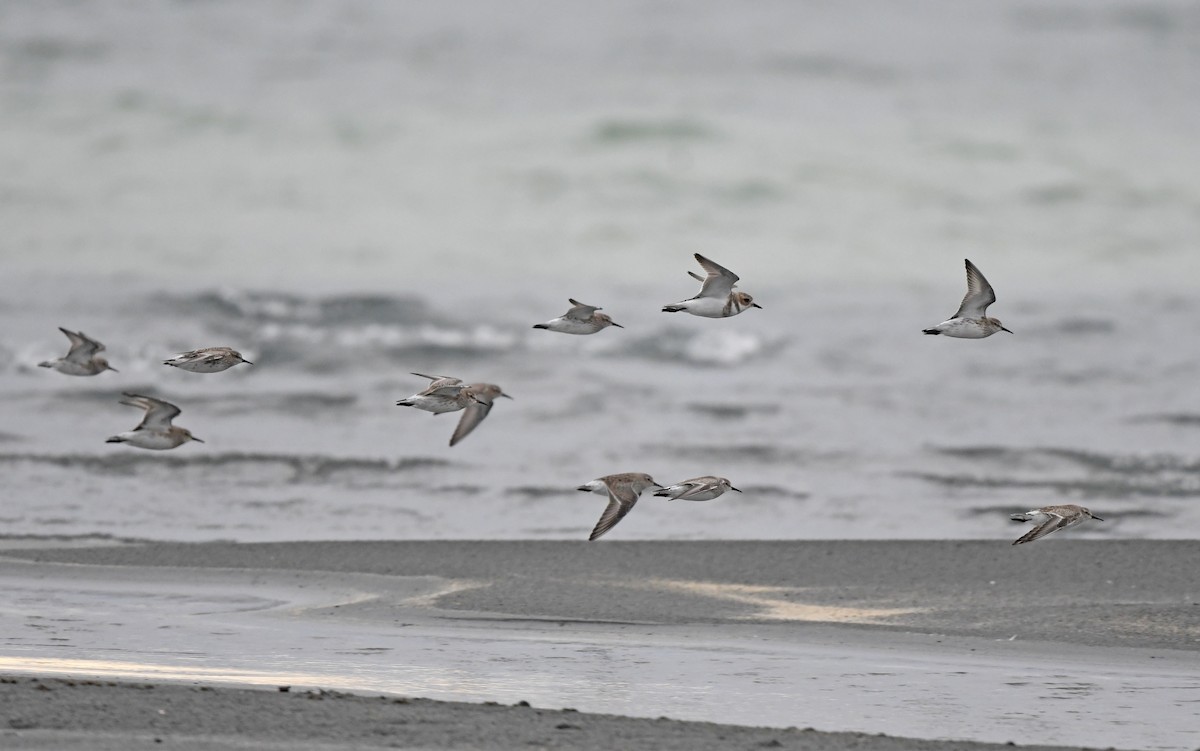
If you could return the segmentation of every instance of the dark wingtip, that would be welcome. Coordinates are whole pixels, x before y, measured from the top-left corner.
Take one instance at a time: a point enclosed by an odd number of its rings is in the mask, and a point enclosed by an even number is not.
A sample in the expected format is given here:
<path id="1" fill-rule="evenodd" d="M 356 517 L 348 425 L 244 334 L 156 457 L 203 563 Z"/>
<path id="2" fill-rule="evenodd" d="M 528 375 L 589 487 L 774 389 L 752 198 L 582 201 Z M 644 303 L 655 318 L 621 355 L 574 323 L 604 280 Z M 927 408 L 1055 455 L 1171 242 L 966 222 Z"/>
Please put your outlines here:
<path id="1" fill-rule="evenodd" d="M 927 335 L 939 335 L 941 332 L 935 329 L 926 329 L 922 332 Z"/>
<path id="2" fill-rule="evenodd" d="M 533 326 L 532 327 L 532 328 L 537 329 L 546 329 L 550 328 L 546 325 L 544 324 L 537 324 Z"/>
<path id="3" fill-rule="evenodd" d="M 38 367 L 51 368 L 53 368 L 53 363 L 49 361 L 45 361 L 38 364 Z"/>
<path id="4" fill-rule="evenodd" d="M 124 439 L 114 436 L 106 439 L 105 443 L 119 443 L 124 442 Z"/>

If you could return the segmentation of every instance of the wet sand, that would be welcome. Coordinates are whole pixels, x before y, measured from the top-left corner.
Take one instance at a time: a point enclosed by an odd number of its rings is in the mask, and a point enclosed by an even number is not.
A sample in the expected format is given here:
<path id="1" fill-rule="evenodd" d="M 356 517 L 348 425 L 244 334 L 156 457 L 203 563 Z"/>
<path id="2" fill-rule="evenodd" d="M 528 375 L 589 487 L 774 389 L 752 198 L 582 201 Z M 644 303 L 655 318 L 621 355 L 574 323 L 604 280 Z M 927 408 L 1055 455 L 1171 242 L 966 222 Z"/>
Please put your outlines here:
<path id="1" fill-rule="evenodd" d="M 969 748 L 984 751 L 1012 746 L 934 742 L 855 733 L 826 733 L 805 729 L 756 728 L 658 719 L 642 719 L 528 707 L 457 703 L 393 697 L 368 697 L 328 691 L 302 692 L 28 678 L 0 678 L 0 716 L 7 729 L 0 728 L 0 747 L 8 749 L 84 749 L 103 751 L 143 748 L 334 749 L 363 748 L 444 749 L 537 749 L 542 748 L 599 749 L 805 749 L 809 751 L 905 751 Z"/>
<path id="2" fill-rule="evenodd" d="M 1194 697 L 1200 695 L 1200 606 L 1193 585 L 1200 543 L 1051 540 L 1015 549 L 1004 542 L 390 542 L 110 546 L 111 547 L 31 548 L 27 542 L 0 553 L 0 593 L 10 605 L 0 618 L 6 637 L 0 672 L 21 678 L 3 685 L 5 748 L 97 747 L 71 744 L 101 734 L 114 748 L 152 742 L 155 732 L 202 744 L 228 728 L 246 749 L 400 744 L 401 748 L 932 748 L 930 741 L 894 737 L 1130 748 L 1194 748 L 1200 743 Z M 403 697 L 466 699 L 477 704 L 394 700 Z M 871 736 L 781 729 L 813 725 L 821 731 L 868 731 Z M 235 687 L 288 685 L 294 690 L 235 691 Z M 329 690 L 388 695 L 386 699 L 331 694 Z M 540 708 L 478 706 L 488 700 Z M 151 682 L 153 689 L 127 688 L 121 681 Z M 653 720 L 660 715 L 722 724 Z M 952 747 L 988 747 L 955 740 Z"/>

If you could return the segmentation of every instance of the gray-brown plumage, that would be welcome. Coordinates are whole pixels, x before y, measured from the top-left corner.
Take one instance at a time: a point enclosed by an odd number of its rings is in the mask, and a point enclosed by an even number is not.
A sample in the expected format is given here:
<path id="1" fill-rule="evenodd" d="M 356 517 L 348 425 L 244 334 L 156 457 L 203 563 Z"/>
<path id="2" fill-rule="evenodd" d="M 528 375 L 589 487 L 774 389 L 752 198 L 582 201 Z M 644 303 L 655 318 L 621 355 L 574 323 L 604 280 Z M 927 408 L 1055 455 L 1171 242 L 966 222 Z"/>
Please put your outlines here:
<path id="1" fill-rule="evenodd" d="M 622 473 L 602 477 L 578 487 L 579 491 L 599 493 L 608 497 L 608 504 L 591 533 L 588 539 L 594 541 L 606 533 L 630 512 L 643 491 L 650 487 L 662 487 L 647 474 L 641 473 Z"/>
<path id="2" fill-rule="evenodd" d="M 59 327 L 60 331 L 71 341 L 69 351 L 63 358 L 39 363 L 39 367 L 51 368 L 67 375 L 82 376 L 96 375 L 106 370 L 118 371 L 109 365 L 106 359 L 96 354 L 105 350 L 105 346 L 81 332 L 75 332 Z"/>
<path id="3" fill-rule="evenodd" d="M 1020 522 L 1031 521 L 1036 525 L 1029 531 L 1011 544 L 1018 545 L 1036 540 L 1058 530 L 1073 526 L 1087 519 L 1104 520 L 1095 516 L 1087 508 L 1072 504 L 1047 506 L 1024 513 L 1011 515 L 1011 520 Z"/>

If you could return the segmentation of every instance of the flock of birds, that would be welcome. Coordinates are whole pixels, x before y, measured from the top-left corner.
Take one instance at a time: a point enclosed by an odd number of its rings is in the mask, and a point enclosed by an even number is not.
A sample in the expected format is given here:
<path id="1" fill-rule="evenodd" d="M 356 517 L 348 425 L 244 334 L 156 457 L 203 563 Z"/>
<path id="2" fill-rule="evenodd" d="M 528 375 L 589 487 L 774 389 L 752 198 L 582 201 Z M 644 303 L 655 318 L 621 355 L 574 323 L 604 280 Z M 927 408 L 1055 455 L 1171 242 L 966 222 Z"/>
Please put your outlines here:
<path id="1" fill-rule="evenodd" d="M 644 472 L 606 475 L 579 486 L 578 490 L 607 496 L 608 503 L 588 539 L 597 540 L 626 516 L 646 489 L 656 488 L 654 495 L 672 500 L 708 501 L 731 490 L 742 493 L 723 477 L 701 476 L 663 487 Z M 427 388 L 396 403 L 435 414 L 464 412 L 448 444 L 454 446 L 474 430 L 490 412 L 496 397 L 512 398 L 493 383 L 464 384 L 459 378 L 413 374 L 431 380 Z M 694 256 L 707 275 L 688 274 L 703 284 L 697 296 L 662 307 L 663 312 L 684 312 L 705 318 L 728 318 L 759 306 L 749 294 L 735 290 L 740 277 L 696 252 Z M 145 410 L 143 418 L 135 428 L 110 437 L 106 441 L 154 450 L 170 450 L 190 441 L 203 442 L 186 429 L 171 424 L 182 411 L 173 404 L 157 398 L 126 392 L 120 403 Z M 986 309 L 997 300 L 993 288 L 972 261 L 966 259 L 967 292 L 954 316 L 922 332 L 956 338 L 982 339 L 1000 331 L 1011 332 L 997 319 L 986 316 Z M 70 341 L 70 349 L 63 358 L 38 364 L 68 375 L 91 376 L 110 370 L 116 372 L 100 354 L 106 347 L 83 333 L 60 328 Z M 1035 523 L 1029 531 L 1011 544 L 1019 545 L 1090 519 L 1102 520 L 1086 508 L 1072 504 L 1046 506 L 1009 517 L 1014 521 Z M 571 308 L 563 315 L 532 327 L 572 335 L 592 335 L 610 326 L 625 328 L 595 307 L 570 299 Z M 230 347 L 212 347 L 185 352 L 166 360 L 162 364 L 195 373 L 218 373 L 248 361 Z"/>

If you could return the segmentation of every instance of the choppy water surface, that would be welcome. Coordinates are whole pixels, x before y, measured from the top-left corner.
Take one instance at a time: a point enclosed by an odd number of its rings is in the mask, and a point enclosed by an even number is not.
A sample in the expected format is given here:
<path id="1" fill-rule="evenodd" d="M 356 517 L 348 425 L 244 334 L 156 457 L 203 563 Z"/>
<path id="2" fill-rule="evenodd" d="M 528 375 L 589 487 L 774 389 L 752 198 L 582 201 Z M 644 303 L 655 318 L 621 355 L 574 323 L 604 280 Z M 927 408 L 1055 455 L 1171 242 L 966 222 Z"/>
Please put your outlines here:
<path id="1" fill-rule="evenodd" d="M 455 5 L 216 2 L 133 9 L 104 3 L 12 5 L 0 10 L 0 259 L 0 459 L 5 485 L 0 534 L 170 539 L 443 538 L 572 538 L 586 536 L 604 502 L 572 488 L 611 471 L 648 471 L 664 484 L 708 472 L 727 476 L 746 493 L 699 505 L 646 500 L 611 534 L 627 538 L 1017 537 L 1006 513 L 1056 501 L 1085 503 L 1109 521 L 1071 530 L 1077 536 L 1184 537 L 1200 529 L 1200 409 L 1195 331 L 1200 196 L 1195 8 L 1180 3 L 930 4 L 919 9 L 780 3 L 747 7 L 626 2 L 572 15 L 539 3 Z M 512 395 L 459 447 L 446 447 L 455 421 L 393 406 L 424 383 L 409 370 L 499 383 Z M 693 294 L 694 250 L 734 268 L 764 308 L 723 322 L 658 313 L 659 306 Z M 123 389 L 161 395 L 184 408 L 179 422 L 207 441 L 162 454 L 102 443 L 140 418 L 117 401 Z M 963 291 L 962 257 L 978 263 L 1001 297 L 992 311 L 1017 335 L 951 342 L 919 333 L 952 313 Z M 119 373 L 76 379 L 34 367 L 66 350 L 60 324 L 103 340 Z M 569 338 L 529 328 L 564 311 L 569 295 L 602 306 L 627 329 Z M 257 364 L 214 376 L 186 374 L 158 364 L 175 350 L 232 344 Z"/>

